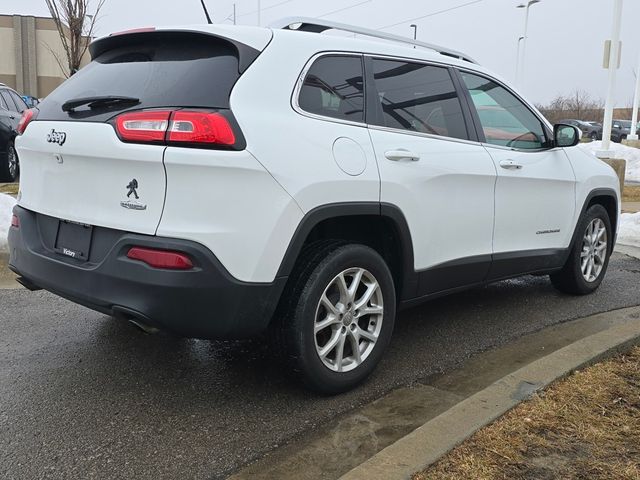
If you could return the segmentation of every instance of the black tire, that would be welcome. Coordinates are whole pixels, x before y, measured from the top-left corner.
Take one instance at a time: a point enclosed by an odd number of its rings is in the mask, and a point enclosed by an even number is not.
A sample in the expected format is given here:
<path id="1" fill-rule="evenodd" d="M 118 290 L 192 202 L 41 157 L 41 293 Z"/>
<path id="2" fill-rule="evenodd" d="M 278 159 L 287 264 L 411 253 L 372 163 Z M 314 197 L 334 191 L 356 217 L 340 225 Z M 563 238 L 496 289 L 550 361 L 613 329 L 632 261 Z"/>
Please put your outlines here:
<path id="1" fill-rule="evenodd" d="M 596 141 L 598 140 L 598 136 L 597 132 L 592 132 L 590 135 L 590 137 L 592 141 Z"/>
<path id="2" fill-rule="evenodd" d="M 590 207 L 585 213 L 578 223 L 576 239 L 570 253 L 566 263 L 561 271 L 550 275 L 552 284 L 559 290 L 566 293 L 577 295 L 583 295 L 592 293 L 599 287 L 606 273 L 612 249 L 612 243 L 613 239 L 610 219 L 606 209 L 602 206 L 597 204 Z M 606 231 L 606 243 L 605 258 L 602 264 L 602 268 L 597 277 L 592 281 L 587 281 L 582 271 L 581 256 L 584 246 L 584 240 L 587 229 L 595 219 L 600 219 L 604 224 Z"/>
<path id="3" fill-rule="evenodd" d="M 17 153 L 14 146 L 13 142 L 10 142 L 7 147 L 7 150 L 4 156 L 0 157 L 0 182 L 5 182 L 9 183 L 17 181 L 19 177 L 19 165 Z M 15 161 L 15 165 L 13 169 L 10 166 L 10 164 Z"/>
<path id="4" fill-rule="evenodd" d="M 290 371 L 310 389 L 323 394 L 335 394 L 352 389 L 367 378 L 381 359 L 392 335 L 396 310 L 395 288 L 391 272 L 383 259 L 375 250 L 361 244 L 347 244 L 337 241 L 321 241 L 307 247 L 302 253 L 291 276 L 285 293 L 271 327 L 271 338 L 275 350 L 286 363 Z M 352 361 L 351 371 L 337 372 L 323 363 L 317 348 L 317 338 L 314 329 L 316 314 L 321 312 L 320 300 L 337 276 L 351 268 L 363 269 L 377 281 L 383 304 L 383 311 L 379 318 L 381 323 L 377 341 L 359 344 L 359 340 L 353 340 L 361 346 L 373 345 L 359 365 Z M 346 353 L 351 350 L 351 359 L 355 358 L 352 344 L 346 342 L 353 338 L 348 330 L 356 330 L 364 324 L 368 329 L 371 316 L 363 315 L 358 319 L 343 319 L 324 330 L 331 337 L 341 334 L 345 337 L 345 357 L 349 358 Z"/>

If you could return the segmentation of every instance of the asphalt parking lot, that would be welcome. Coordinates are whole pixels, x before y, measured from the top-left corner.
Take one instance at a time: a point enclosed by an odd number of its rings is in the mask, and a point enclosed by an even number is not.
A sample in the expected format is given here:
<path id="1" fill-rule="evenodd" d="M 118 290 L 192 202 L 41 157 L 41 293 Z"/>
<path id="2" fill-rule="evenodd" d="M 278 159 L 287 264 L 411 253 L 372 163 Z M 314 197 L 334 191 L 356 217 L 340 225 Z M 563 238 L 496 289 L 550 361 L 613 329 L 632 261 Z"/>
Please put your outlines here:
<path id="1" fill-rule="evenodd" d="M 328 399 L 305 392 L 287 378 L 263 341 L 209 342 L 146 335 L 127 324 L 69 303 L 45 292 L 30 293 L 24 290 L 0 290 L 0 478 L 201 479 L 222 478 L 280 445 L 313 433 L 313 429 L 398 387 L 409 385 L 436 373 L 451 370 L 477 352 L 505 344 L 515 338 L 550 325 L 604 311 L 640 304 L 640 261 L 617 254 L 612 259 L 606 279 L 598 293 L 587 297 L 570 297 L 554 291 L 546 277 L 531 277 L 503 282 L 431 302 L 400 315 L 390 350 L 372 378 L 354 392 Z"/>

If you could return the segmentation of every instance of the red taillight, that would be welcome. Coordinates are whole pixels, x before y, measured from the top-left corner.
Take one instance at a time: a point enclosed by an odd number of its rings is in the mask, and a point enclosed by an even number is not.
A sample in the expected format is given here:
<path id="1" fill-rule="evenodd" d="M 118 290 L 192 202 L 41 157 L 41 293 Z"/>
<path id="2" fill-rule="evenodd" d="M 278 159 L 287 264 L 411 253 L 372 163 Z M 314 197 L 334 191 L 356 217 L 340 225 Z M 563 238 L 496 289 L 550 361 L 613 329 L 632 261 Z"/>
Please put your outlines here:
<path id="1" fill-rule="evenodd" d="M 234 147 L 237 141 L 237 137 L 229 120 L 222 114 L 218 112 L 187 110 L 146 110 L 121 114 L 115 120 L 116 131 L 121 139 L 127 142 L 172 144 L 181 145 Z"/>
<path id="2" fill-rule="evenodd" d="M 164 142 L 167 129 L 168 128 L 171 111 L 159 110 L 154 111 L 147 111 L 124 113 L 116 118 L 116 130 L 121 139 L 125 141 L 138 142 Z"/>
<path id="3" fill-rule="evenodd" d="M 193 268 L 193 264 L 188 256 L 182 253 L 171 251 L 153 249 L 141 247 L 133 247 L 127 252 L 127 257 L 134 260 L 138 260 L 143 262 L 154 268 L 177 270 L 188 270 Z"/>
<path id="4" fill-rule="evenodd" d="M 20 224 L 19 219 L 17 216 L 18 215 L 13 214 L 11 220 L 11 227 L 18 228 L 19 228 Z"/>
<path id="5" fill-rule="evenodd" d="M 23 134 L 27 127 L 30 122 L 34 119 L 36 110 L 32 109 L 26 109 L 22 114 L 22 116 L 19 122 L 16 130 L 19 135 Z"/>
<path id="6" fill-rule="evenodd" d="M 172 117 L 168 137 L 168 142 L 201 143 L 207 143 L 221 145 L 233 145 L 236 141 L 233 130 L 228 120 L 222 115 L 218 113 L 191 111 L 175 111 Z"/>

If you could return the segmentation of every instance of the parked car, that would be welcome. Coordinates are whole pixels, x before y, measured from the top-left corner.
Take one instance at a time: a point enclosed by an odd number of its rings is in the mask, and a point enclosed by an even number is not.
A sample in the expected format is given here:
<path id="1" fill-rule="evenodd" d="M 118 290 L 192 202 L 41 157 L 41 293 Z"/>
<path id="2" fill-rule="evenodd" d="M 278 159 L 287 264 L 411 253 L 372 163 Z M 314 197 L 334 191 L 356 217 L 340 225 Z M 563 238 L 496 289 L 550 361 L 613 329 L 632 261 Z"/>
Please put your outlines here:
<path id="1" fill-rule="evenodd" d="M 619 143 L 623 140 L 627 138 L 631 133 L 632 122 L 627 120 L 618 120 L 614 119 L 612 126 L 611 139 L 615 142 Z M 640 129 L 639 127 L 635 133 L 640 133 Z"/>
<path id="2" fill-rule="evenodd" d="M 308 387 L 330 394 L 347 390 L 364 380 L 378 364 L 391 337 L 397 310 L 466 288 L 528 274 L 549 275 L 554 286 L 565 293 L 589 294 L 602 283 L 615 240 L 620 204 L 619 182 L 612 168 L 575 146 L 581 137 L 576 126 L 551 124 L 510 86 L 460 52 L 370 30 L 311 19 L 289 19 L 269 28 L 220 26 L 156 29 L 118 34 L 96 40 L 89 46 L 93 61 L 50 94 L 35 110 L 26 111 L 17 144 L 22 161 L 21 193 L 9 233 L 10 267 L 29 290 L 44 289 L 104 313 L 192 338 L 238 338 L 268 332 L 275 349 Z M 359 39 L 315 33 L 337 28 L 362 35 Z"/>
<path id="3" fill-rule="evenodd" d="M 14 144 L 14 140 L 17 134 L 17 129 L 23 112 L 28 108 L 22 99 L 14 90 L 3 84 L 0 84 L 0 182 L 13 182 L 17 180 L 20 170 L 20 166 L 17 153 Z"/>
<path id="4" fill-rule="evenodd" d="M 559 123 L 571 125 L 575 126 L 581 130 L 583 137 L 592 139 L 593 140 L 602 140 L 602 125 L 595 122 L 589 122 L 580 120 L 572 119 L 567 119 L 565 120 L 561 120 Z"/>
<path id="5" fill-rule="evenodd" d="M 33 96 L 27 95 L 23 95 L 22 97 L 27 106 L 30 108 L 37 106 L 40 101 L 39 99 Z"/>

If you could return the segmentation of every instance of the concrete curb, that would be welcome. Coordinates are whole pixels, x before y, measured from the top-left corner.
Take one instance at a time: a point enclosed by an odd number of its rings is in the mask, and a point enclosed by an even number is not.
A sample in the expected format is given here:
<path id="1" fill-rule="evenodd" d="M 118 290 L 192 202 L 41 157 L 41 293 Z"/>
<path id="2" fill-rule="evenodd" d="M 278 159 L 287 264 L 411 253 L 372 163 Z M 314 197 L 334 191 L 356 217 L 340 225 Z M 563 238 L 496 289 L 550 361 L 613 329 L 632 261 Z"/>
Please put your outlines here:
<path id="1" fill-rule="evenodd" d="M 441 457 L 483 427 L 489 424 L 514 407 L 551 383 L 566 376 L 574 371 L 595 363 L 640 344 L 640 314 L 629 323 L 611 328 L 578 341 L 534 362 L 502 378 L 483 390 L 466 399 L 389 446 L 343 476 L 339 480 L 383 480 L 404 479 L 434 463 Z"/>

